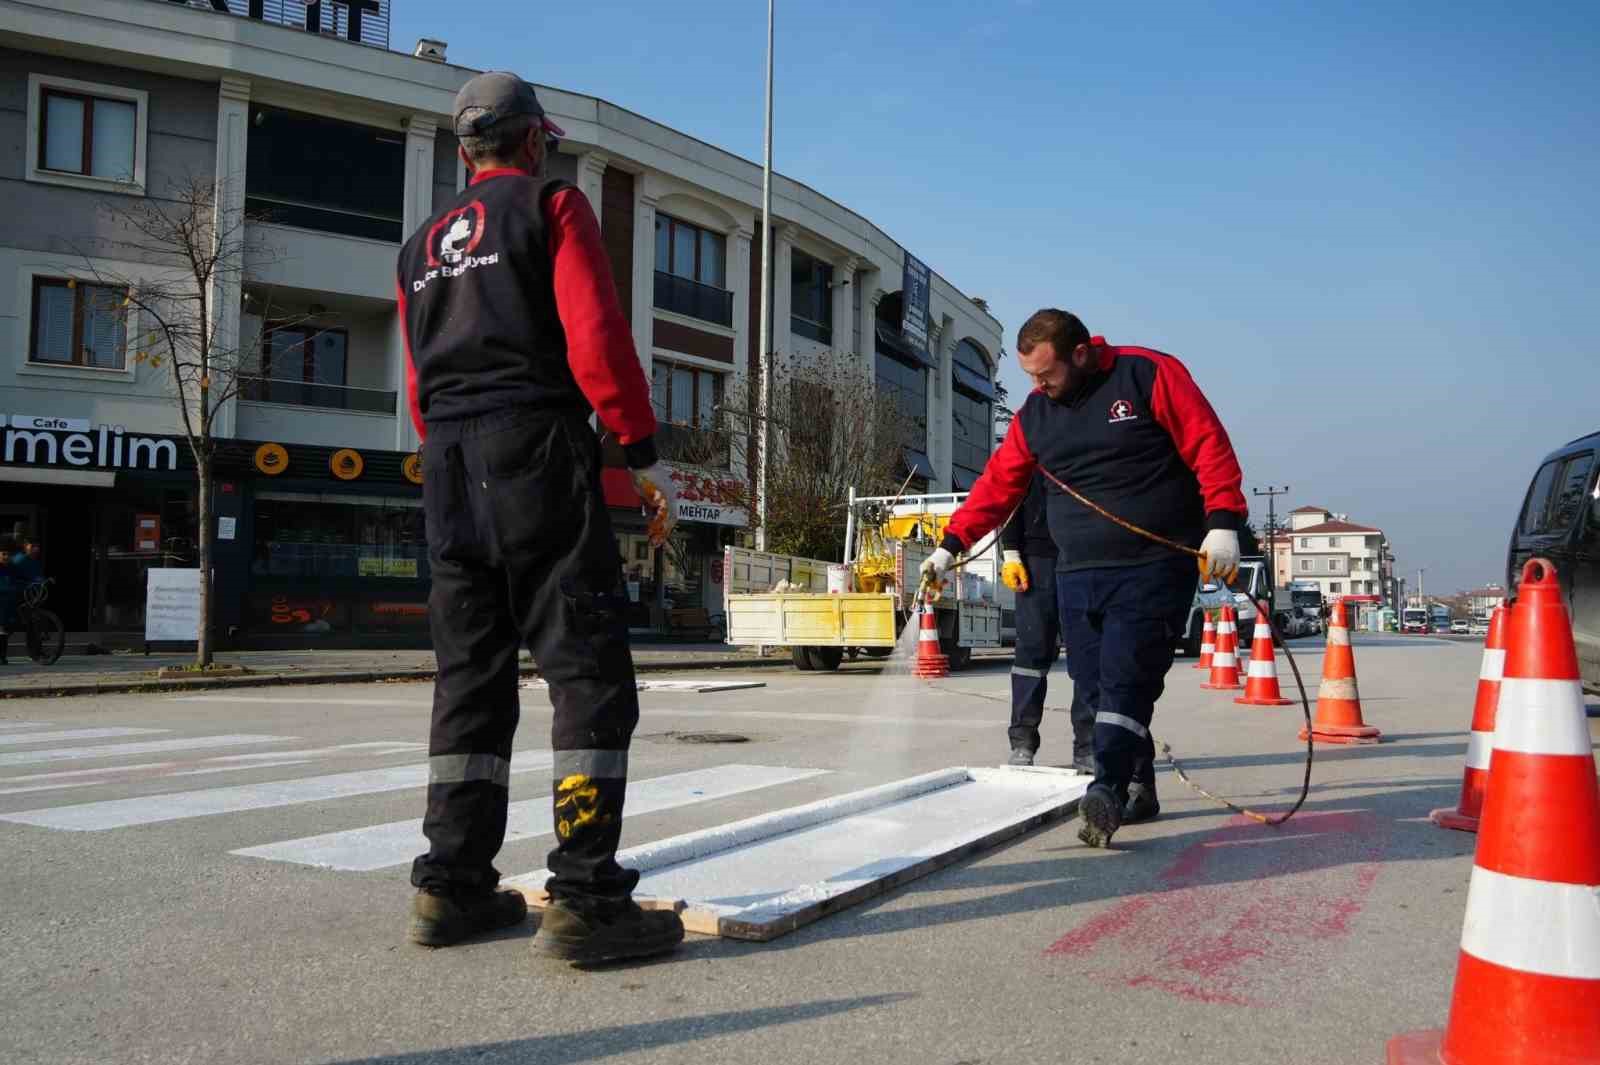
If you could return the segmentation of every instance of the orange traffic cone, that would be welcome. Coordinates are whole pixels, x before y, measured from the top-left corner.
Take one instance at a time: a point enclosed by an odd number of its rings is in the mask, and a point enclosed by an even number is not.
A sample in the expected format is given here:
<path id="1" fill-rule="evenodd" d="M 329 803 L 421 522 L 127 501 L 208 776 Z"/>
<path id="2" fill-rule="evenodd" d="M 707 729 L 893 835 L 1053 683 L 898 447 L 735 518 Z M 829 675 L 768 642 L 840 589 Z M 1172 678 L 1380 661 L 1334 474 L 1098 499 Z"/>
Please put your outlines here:
<path id="1" fill-rule="evenodd" d="M 1199 658 L 1197 662 L 1192 668 L 1199 670 L 1207 670 L 1211 668 L 1213 656 L 1215 651 L 1215 625 L 1209 612 L 1203 612 L 1204 620 Z"/>
<path id="2" fill-rule="evenodd" d="M 1236 614 L 1232 606 L 1223 606 L 1217 625 L 1216 648 L 1212 658 L 1211 670 L 1208 681 L 1202 684 L 1202 688 L 1212 690 L 1238 690 L 1240 686 L 1237 664 L 1237 633 Z"/>
<path id="3" fill-rule="evenodd" d="M 1395 1036 L 1388 1045 L 1389 1065 L 1595 1065 L 1600 1062 L 1600 835 L 1600 798 L 1571 625 L 1552 565 L 1535 558 L 1525 566 L 1516 604 L 1510 611 L 1506 657 L 1487 788 L 1467 902 L 1451 1008 L 1445 1030 Z"/>
<path id="4" fill-rule="evenodd" d="M 1363 722 L 1352 648 L 1343 600 L 1334 602 L 1329 624 L 1323 671 L 1316 711 L 1310 732 L 1315 741 L 1336 744 L 1373 744 L 1379 742 L 1380 730 Z M 1302 741 L 1307 739 L 1307 730 L 1303 725 L 1298 736 Z"/>
<path id="5" fill-rule="evenodd" d="M 913 669 L 913 676 L 926 679 L 936 679 L 949 677 L 948 657 L 941 652 L 937 618 L 931 603 L 925 603 L 919 611 L 921 615 L 917 657 Z"/>
<path id="6" fill-rule="evenodd" d="M 1290 705 L 1291 700 L 1282 697 L 1275 665 L 1275 655 L 1270 624 L 1258 621 L 1255 628 L 1248 668 L 1244 695 L 1235 699 L 1235 703 L 1243 705 L 1270 706 Z"/>
<path id="7" fill-rule="evenodd" d="M 1460 797 L 1456 809 L 1442 808 L 1431 812 L 1430 818 L 1437 826 L 1476 833 L 1487 784 L 1496 714 L 1506 653 L 1505 631 L 1510 611 L 1499 605 L 1492 614 L 1482 660 Z"/>

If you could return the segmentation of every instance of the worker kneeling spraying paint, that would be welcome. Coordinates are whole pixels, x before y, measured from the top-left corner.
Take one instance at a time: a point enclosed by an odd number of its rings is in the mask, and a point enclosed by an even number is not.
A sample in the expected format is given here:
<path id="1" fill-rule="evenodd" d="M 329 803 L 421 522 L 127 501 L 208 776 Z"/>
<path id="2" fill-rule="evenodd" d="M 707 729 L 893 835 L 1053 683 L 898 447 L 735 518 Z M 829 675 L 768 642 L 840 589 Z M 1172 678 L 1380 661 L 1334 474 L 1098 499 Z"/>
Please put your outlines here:
<path id="1" fill-rule="evenodd" d="M 1225 428 L 1181 361 L 1147 348 L 1109 345 L 1068 312 L 1047 308 L 1032 315 L 1017 334 L 1018 362 L 1036 384 L 962 507 L 951 518 L 940 548 L 921 567 L 924 582 L 940 582 L 958 555 L 1007 519 L 1023 500 L 1037 470 L 1052 484 L 1045 507 L 1049 533 L 1059 552 L 1055 575 L 1059 620 L 1070 675 L 1094 715 L 1095 780 L 1082 801 L 1080 838 L 1089 846 L 1105 846 L 1123 823 L 1147 820 L 1158 813 L 1150 723 L 1192 597 L 1195 579 L 1192 559 L 1159 541 L 1198 551 L 1202 577 L 1225 582 L 1234 578 L 1239 562 L 1238 532 L 1248 515 L 1240 468 Z M 1151 538 L 1107 520 L 1053 484 L 1059 480 L 1078 487 Z"/>

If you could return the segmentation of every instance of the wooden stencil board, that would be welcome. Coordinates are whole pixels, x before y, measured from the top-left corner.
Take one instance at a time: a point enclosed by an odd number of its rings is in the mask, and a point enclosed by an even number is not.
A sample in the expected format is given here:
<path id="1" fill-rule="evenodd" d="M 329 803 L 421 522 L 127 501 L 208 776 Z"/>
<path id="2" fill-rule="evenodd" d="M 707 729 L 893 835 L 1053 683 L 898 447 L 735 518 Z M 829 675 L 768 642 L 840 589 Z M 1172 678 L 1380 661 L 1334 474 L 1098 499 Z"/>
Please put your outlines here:
<path id="1" fill-rule="evenodd" d="M 959 766 L 632 848 L 618 854 L 619 863 L 643 874 L 636 895 L 642 906 L 678 909 L 689 931 L 757 941 L 770 940 L 832 913 L 887 891 L 1074 811 L 1092 778 L 1069 770 L 1045 768 L 970 768 Z M 505 881 L 542 906 L 547 871 Z"/>

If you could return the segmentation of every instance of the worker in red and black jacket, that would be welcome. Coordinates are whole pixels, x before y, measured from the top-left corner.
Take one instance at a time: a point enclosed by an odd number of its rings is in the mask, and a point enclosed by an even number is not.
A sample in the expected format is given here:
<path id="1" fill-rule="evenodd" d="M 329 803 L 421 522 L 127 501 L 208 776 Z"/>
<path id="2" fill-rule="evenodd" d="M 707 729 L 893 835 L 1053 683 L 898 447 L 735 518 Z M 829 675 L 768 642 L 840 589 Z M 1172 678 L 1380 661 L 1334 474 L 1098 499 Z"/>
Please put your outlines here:
<path id="1" fill-rule="evenodd" d="M 1182 363 L 1172 356 L 1145 348 L 1108 345 L 1069 313 L 1048 308 L 1033 315 L 1018 332 L 1018 362 L 1036 384 L 963 506 L 952 516 L 942 545 L 923 566 L 925 580 L 940 580 L 955 558 L 1015 511 L 1041 467 L 1121 519 L 1201 552 L 1201 577 L 1230 581 L 1239 567 L 1239 531 L 1248 515 L 1239 466 L 1226 430 Z M 1145 785 L 1129 789 L 1155 754 L 1148 727 L 1197 583 L 1190 558 L 1122 528 L 1053 487 L 1047 501 L 1047 526 L 1060 555 L 1056 575 L 1058 609 L 1070 676 L 1095 707 L 1095 779 L 1082 802 L 1080 839 L 1090 846 L 1105 846 L 1125 821 L 1145 820 L 1157 814 L 1152 769 Z"/>
<path id="2" fill-rule="evenodd" d="M 592 412 L 621 445 L 641 495 L 655 510 L 650 537 L 659 547 L 671 529 L 675 493 L 657 457 L 649 389 L 620 306 L 594 212 L 582 192 L 567 183 L 537 178 L 560 130 L 549 121 L 531 86 L 512 74 L 488 73 L 469 80 L 455 100 L 455 127 L 470 186 L 414 233 L 398 256 L 399 307 L 408 355 L 411 410 L 422 437 L 424 506 L 431 575 L 430 624 L 438 665 L 430 738 L 430 771 L 424 832 L 431 847 L 413 864 L 412 940 L 436 947 L 523 920 L 526 906 L 519 892 L 499 889 L 493 861 L 505 838 L 513 738 L 518 719 L 518 645 L 526 641 L 551 691 L 555 846 L 548 859 L 550 903 L 535 941 L 544 952 L 575 961 L 602 961 L 662 952 L 682 941 L 682 923 L 672 912 L 643 912 L 631 899 L 639 874 L 616 863 L 631 737 L 639 712 L 626 622 L 621 560 L 601 491 L 600 444 L 588 421 Z"/>

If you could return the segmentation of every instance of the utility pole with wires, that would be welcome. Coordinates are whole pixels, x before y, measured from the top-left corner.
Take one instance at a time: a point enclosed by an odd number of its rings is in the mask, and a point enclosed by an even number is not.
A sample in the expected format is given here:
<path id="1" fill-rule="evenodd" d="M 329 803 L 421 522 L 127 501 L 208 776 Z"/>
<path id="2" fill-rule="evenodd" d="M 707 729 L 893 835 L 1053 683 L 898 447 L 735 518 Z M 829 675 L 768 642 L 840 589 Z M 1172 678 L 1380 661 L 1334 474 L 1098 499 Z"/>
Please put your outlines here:
<path id="1" fill-rule="evenodd" d="M 1267 595 L 1269 610 L 1275 612 L 1275 590 L 1277 582 L 1275 570 L 1276 563 L 1275 550 L 1275 535 L 1277 528 L 1275 509 L 1275 497 L 1290 492 L 1290 486 L 1285 485 L 1280 488 L 1269 485 L 1264 489 L 1252 489 L 1253 496 L 1268 498 L 1269 513 L 1266 528 L 1267 571 L 1269 576 Z"/>
<path id="2" fill-rule="evenodd" d="M 757 525 L 756 536 L 757 550 L 765 551 L 767 543 L 768 481 L 771 438 L 770 428 L 771 374 L 771 205 L 773 99 L 773 60 L 775 0 L 768 0 L 765 100 L 765 143 L 763 167 L 761 271 L 758 352 L 758 414 Z"/>

